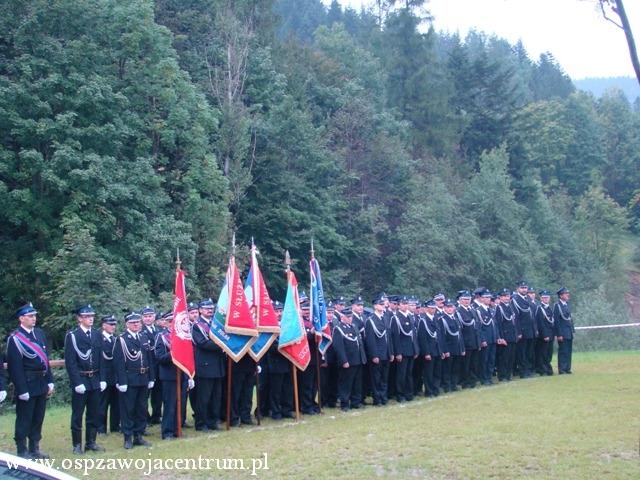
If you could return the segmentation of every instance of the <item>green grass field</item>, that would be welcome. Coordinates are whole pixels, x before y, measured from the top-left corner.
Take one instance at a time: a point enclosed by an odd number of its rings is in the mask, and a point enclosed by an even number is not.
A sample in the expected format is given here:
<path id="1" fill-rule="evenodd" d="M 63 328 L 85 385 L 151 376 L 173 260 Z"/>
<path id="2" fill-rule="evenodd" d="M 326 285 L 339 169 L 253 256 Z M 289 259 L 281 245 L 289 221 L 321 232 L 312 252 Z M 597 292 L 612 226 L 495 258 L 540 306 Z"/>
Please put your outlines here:
<path id="1" fill-rule="evenodd" d="M 174 441 L 160 441 L 158 426 L 151 427 L 153 447 L 124 451 L 120 435 L 101 436 L 98 441 L 108 449 L 106 453 L 72 457 L 71 452 L 68 409 L 52 408 L 46 416 L 42 448 L 60 462 L 64 458 L 113 459 L 199 458 L 242 458 L 246 468 L 251 468 L 251 459 L 267 455 L 269 470 L 259 470 L 256 476 L 262 478 L 447 478 L 587 478 L 639 479 L 640 472 L 640 352 L 601 352 L 574 354 L 574 374 L 514 381 L 510 383 L 458 392 L 430 400 L 424 398 L 408 403 L 343 413 L 331 408 L 320 416 L 304 417 L 301 422 L 265 420 L 261 427 L 232 429 L 229 433 L 204 434 L 187 428 L 185 438 Z M 153 471 L 152 478 L 251 478 L 251 470 L 219 470 L 179 471 Z M 88 478 L 132 479 L 145 477 L 144 470 L 128 469 L 92 471 Z M 0 417 L 0 446 L 3 451 L 15 452 L 12 438 L 14 415 Z M 71 474 L 81 477 L 83 472 L 71 470 Z"/>

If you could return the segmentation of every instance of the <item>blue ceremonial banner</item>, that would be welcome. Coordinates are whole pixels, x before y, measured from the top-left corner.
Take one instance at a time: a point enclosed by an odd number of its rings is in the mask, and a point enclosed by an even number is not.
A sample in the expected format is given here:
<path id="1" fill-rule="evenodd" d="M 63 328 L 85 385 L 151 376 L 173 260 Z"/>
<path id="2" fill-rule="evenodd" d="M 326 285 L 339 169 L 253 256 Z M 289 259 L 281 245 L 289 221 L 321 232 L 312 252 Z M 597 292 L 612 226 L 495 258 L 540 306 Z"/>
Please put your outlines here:
<path id="1" fill-rule="evenodd" d="M 225 322 L 229 298 L 228 291 L 228 283 L 225 281 L 218 299 L 216 311 L 211 323 L 211 328 L 209 332 L 209 337 L 232 358 L 233 362 L 238 362 L 251 347 L 258 337 L 229 333 L 225 332 Z"/>
<path id="2" fill-rule="evenodd" d="M 319 264 L 313 256 L 310 261 L 310 277 L 311 281 L 310 296 L 310 306 L 311 310 L 310 314 L 316 335 L 321 338 L 318 344 L 318 349 L 320 353 L 324 355 L 327 349 L 332 344 L 331 330 L 328 324 L 326 304 L 323 289 L 320 269 Z"/>

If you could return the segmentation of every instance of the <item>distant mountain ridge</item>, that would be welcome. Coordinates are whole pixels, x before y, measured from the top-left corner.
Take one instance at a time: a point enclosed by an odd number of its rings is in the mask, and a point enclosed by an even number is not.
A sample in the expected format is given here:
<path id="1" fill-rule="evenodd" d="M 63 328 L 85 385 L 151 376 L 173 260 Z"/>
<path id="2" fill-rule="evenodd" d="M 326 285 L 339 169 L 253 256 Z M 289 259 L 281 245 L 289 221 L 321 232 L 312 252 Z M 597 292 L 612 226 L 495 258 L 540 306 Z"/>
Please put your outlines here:
<path id="1" fill-rule="evenodd" d="M 577 89 L 591 92 L 598 98 L 602 96 L 604 92 L 611 88 L 615 87 L 618 88 L 624 92 L 628 100 L 633 103 L 637 97 L 640 97 L 640 86 L 635 78 L 631 77 L 601 77 L 597 78 L 587 78 L 573 81 Z"/>

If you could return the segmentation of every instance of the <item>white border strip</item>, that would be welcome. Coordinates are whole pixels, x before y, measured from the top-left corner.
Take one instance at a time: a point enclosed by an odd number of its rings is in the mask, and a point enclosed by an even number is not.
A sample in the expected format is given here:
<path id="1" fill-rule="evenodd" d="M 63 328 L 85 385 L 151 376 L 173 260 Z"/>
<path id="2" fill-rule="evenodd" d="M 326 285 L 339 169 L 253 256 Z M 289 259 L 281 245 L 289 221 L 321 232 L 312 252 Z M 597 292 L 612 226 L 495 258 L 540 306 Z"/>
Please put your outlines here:
<path id="1" fill-rule="evenodd" d="M 640 322 L 636 323 L 620 324 L 607 325 L 585 326 L 581 326 L 575 327 L 575 330 L 584 330 L 597 329 L 614 328 L 618 328 L 634 326 L 640 326 Z"/>

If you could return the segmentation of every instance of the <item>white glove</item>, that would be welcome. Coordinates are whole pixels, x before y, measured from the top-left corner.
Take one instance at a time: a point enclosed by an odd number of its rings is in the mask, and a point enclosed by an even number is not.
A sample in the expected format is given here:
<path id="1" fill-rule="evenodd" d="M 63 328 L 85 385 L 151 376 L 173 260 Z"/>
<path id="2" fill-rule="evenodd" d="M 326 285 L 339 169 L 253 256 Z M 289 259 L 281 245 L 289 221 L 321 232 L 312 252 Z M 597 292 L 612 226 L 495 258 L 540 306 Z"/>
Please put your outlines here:
<path id="1" fill-rule="evenodd" d="M 30 395 L 27 391 L 26 393 L 19 395 L 18 398 L 23 401 L 29 401 L 30 397 Z"/>
<path id="2" fill-rule="evenodd" d="M 6 390 L 2 390 L 1 392 L 0 390 L 0 403 L 2 402 L 6 399 L 7 395 L 7 394 Z"/>
<path id="3" fill-rule="evenodd" d="M 99 385 L 100 385 L 100 391 L 102 392 L 106 389 L 107 385 L 105 381 L 101 381 Z"/>
<path id="4" fill-rule="evenodd" d="M 257 368 L 257 373 L 260 374 L 262 370 L 262 369 L 260 365 L 258 365 Z"/>
<path id="5" fill-rule="evenodd" d="M 122 393 L 125 393 L 127 390 L 128 386 L 126 385 L 120 385 L 116 384 L 117 389 Z"/>
<path id="6" fill-rule="evenodd" d="M 83 394 L 86 392 L 86 388 L 84 384 L 79 384 L 81 385 L 78 385 L 74 388 L 75 392 L 79 394 Z"/>
<path id="7" fill-rule="evenodd" d="M 189 378 L 188 381 L 188 390 L 192 390 L 195 386 L 195 381 L 193 379 Z"/>
<path id="8" fill-rule="evenodd" d="M 48 383 L 48 393 L 51 394 L 53 393 L 54 388 L 54 384 L 52 383 Z"/>
<path id="9" fill-rule="evenodd" d="M 148 384 L 148 389 L 152 389 L 154 386 L 155 382 L 153 381 L 149 381 Z"/>

